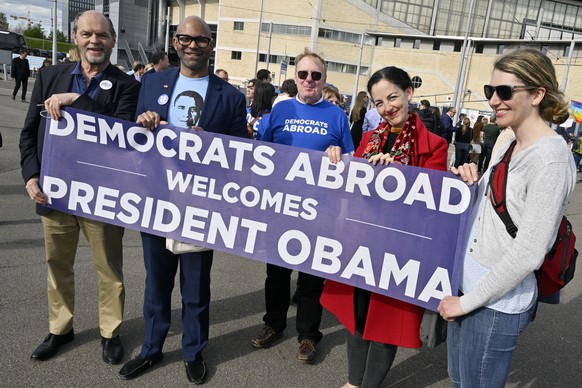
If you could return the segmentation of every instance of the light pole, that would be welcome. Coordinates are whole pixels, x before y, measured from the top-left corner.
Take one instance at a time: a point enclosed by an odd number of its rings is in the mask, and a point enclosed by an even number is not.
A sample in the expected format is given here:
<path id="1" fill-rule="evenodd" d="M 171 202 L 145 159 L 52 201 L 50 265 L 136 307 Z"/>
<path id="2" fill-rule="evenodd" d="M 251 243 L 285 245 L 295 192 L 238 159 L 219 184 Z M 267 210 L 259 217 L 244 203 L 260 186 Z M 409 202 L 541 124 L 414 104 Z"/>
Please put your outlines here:
<path id="1" fill-rule="evenodd" d="M 54 5 L 52 25 L 52 64 L 55 65 L 57 64 L 57 0 L 54 0 Z"/>

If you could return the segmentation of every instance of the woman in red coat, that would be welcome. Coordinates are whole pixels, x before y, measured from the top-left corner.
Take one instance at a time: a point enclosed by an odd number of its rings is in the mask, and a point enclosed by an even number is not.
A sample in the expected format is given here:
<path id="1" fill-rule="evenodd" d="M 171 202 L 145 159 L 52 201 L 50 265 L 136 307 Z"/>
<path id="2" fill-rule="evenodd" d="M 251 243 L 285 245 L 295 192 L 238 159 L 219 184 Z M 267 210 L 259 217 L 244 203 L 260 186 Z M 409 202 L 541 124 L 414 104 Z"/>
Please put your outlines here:
<path id="1" fill-rule="evenodd" d="M 327 280 L 320 300 L 323 307 L 332 312 L 347 329 L 348 381 L 343 387 L 378 387 L 386 376 L 393 362 L 398 346 L 413 348 L 420 348 L 419 328 L 423 313 L 423 308 L 382 295 L 353 287 L 345 284 Z M 448 146 L 446 140 L 428 131 L 418 116 L 407 109 L 414 92 L 410 77 L 404 70 L 394 67 L 386 67 L 373 74 L 368 83 L 368 90 L 379 113 L 385 121 L 374 130 L 365 133 L 355 153 L 356 157 L 366 158 L 373 164 L 387 165 L 392 162 L 446 171 L 447 167 Z M 341 148 L 331 147 L 326 151 L 332 162 L 338 162 L 341 158 Z"/>

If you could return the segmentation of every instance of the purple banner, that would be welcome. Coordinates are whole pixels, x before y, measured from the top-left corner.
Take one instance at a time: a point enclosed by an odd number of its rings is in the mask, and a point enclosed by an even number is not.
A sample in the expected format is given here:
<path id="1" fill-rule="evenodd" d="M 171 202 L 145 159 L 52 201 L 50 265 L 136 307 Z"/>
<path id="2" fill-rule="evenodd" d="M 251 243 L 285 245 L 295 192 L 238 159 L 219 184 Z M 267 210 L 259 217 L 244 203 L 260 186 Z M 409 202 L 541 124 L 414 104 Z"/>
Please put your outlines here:
<path id="1" fill-rule="evenodd" d="M 463 251 L 473 192 L 467 185 L 450 173 L 399 165 L 373 167 L 366 160 L 349 157 L 334 166 L 322 152 L 203 132 L 195 132 L 164 125 L 151 132 L 133 123 L 67 108 L 58 122 L 48 119 L 40 182 L 50 201 L 50 207 L 69 213 L 212 248 L 240 256 L 286 267 L 356 286 L 435 310 L 439 300 L 457 290 L 458 262 Z"/>

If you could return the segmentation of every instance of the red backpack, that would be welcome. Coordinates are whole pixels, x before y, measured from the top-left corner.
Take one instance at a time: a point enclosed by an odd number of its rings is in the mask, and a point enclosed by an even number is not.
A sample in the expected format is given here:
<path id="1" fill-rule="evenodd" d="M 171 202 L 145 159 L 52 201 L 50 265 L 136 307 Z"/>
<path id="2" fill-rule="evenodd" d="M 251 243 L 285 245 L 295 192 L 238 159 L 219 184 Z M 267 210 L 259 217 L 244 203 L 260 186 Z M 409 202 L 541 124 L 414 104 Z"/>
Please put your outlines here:
<path id="1" fill-rule="evenodd" d="M 569 282 L 573 279 L 578 252 L 575 248 L 576 236 L 575 236 L 570 223 L 565 216 L 563 216 L 558 229 L 556 239 L 551 249 L 546 255 L 540 268 L 535 272 L 537 280 L 538 290 L 538 299 L 554 294 L 561 289 Z M 518 230 L 513 222 L 508 212 L 505 201 L 507 179 L 511 155 L 516 143 L 514 140 L 500 162 L 492 168 L 489 182 L 490 198 L 495 211 L 504 223 L 509 234 L 515 239 Z"/>

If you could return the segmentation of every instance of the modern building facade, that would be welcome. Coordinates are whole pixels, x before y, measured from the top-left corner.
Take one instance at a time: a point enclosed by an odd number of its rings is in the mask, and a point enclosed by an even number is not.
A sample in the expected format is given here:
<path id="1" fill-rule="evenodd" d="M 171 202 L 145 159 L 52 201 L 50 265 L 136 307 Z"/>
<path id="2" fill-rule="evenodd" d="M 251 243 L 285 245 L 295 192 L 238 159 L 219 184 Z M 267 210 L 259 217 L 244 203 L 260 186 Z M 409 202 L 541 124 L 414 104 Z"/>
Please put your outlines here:
<path id="1" fill-rule="evenodd" d="M 69 42 L 72 42 L 72 36 L 73 22 L 77 14 L 84 11 L 88 10 L 95 9 L 95 0 L 63 0 L 62 11 L 62 27 L 61 29 L 67 37 Z"/>
<path id="2" fill-rule="evenodd" d="M 167 47 L 172 59 L 174 54 L 171 45 L 167 46 L 178 23 L 187 15 L 199 15 L 209 23 L 217 44 L 212 63 L 213 67 L 227 69 L 232 83 L 242 85 L 256 74 L 257 69 L 267 68 L 274 73 L 274 83 L 279 84 L 294 74 L 294 58 L 306 47 L 321 54 L 328 62 L 328 81 L 338 87 L 343 94 L 351 95 L 365 88 L 369 74 L 385 66 L 393 65 L 405 68 L 416 81 L 416 99 L 426 98 L 440 106 L 459 101 L 463 107 L 481 110 L 489 109 L 482 92 L 482 85 L 488 83 L 494 60 L 501 54 L 516 47 L 531 46 L 546 52 L 553 61 L 568 97 L 582 101 L 582 91 L 576 87 L 582 80 L 582 2 L 566 0 L 313 0 L 309 2 L 302 0 L 97 0 L 94 6 L 110 16 L 118 32 L 118 46 L 113 61 L 127 66 L 134 58 L 143 60 L 153 52 Z"/>

